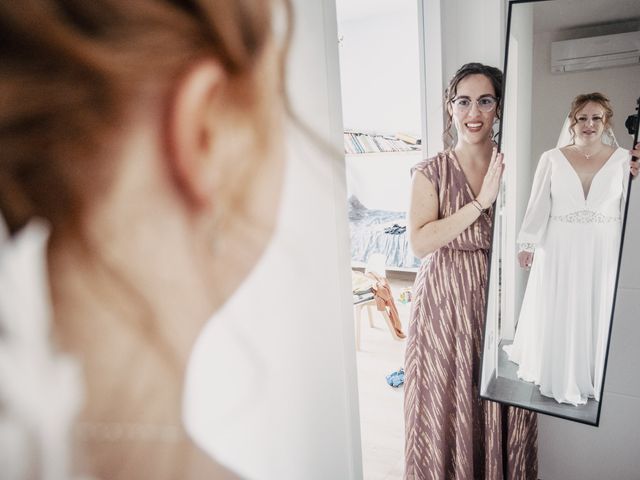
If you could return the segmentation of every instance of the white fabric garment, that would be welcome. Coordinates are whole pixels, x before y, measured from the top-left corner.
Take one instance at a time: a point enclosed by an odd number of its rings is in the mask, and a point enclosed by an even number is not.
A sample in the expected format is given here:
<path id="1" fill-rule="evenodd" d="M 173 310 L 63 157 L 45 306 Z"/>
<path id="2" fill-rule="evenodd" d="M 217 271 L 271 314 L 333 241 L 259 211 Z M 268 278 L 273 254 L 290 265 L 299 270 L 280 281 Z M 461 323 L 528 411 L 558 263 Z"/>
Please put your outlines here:
<path id="1" fill-rule="evenodd" d="M 70 357 L 56 352 L 50 341 L 51 309 L 47 274 L 46 251 L 48 229 L 41 223 L 31 222 L 13 238 L 9 238 L 0 215 L 0 478 L 7 480 L 19 480 L 35 478 L 42 480 L 68 480 L 70 476 L 70 439 L 72 423 L 81 406 L 83 395 L 79 365 Z"/>
<path id="2" fill-rule="evenodd" d="M 184 403 L 184 422 L 189 434 L 202 449 L 243 479 L 258 480 L 314 480 L 359 478 L 352 470 L 359 460 L 352 455 L 359 450 L 357 417 L 351 414 L 352 400 L 356 401 L 354 339 L 344 334 L 352 321 L 351 284 L 348 274 L 349 252 L 346 244 L 348 233 L 344 211 L 339 212 L 340 236 L 334 234 L 338 222 L 334 208 L 333 182 L 344 169 L 343 164 L 328 157 L 295 130 L 289 134 L 290 144 L 284 188 L 277 229 L 267 250 L 245 282 L 203 329 L 194 348 L 187 373 Z"/>
<path id="3" fill-rule="evenodd" d="M 562 403 L 585 404 L 590 396 L 599 401 L 611 312 L 629 172 L 630 153 L 619 147 L 595 175 L 586 198 L 578 175 L 563 153 L 556 148 L 543 153 L 536 170 L 530 199 L 517 241 L 521 244 L 535 244 L 535 252 L 513 343 L 504 347 L 511 361 L 519 364 L 518 378 L 539 384 L 541 393 Z"/>

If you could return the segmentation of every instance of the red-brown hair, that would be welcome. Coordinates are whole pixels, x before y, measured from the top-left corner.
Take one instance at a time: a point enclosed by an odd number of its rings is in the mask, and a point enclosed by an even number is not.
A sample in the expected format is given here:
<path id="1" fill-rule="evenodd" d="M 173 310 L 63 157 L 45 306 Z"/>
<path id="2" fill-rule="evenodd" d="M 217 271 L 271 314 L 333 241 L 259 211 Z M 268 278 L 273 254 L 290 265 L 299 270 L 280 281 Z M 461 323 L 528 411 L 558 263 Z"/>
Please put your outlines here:
<path id="1" fill-rule="evenodd" d="M 21 0 L 0 3 L 0 177 L 0 209 L 11 232 L 15 232 L 35 215 L 48 219 L 55 229 L 58 224 L 72 224 L 82 217 L 89 191 L 94 196 L 109 185 L 118 133 L 123 127 L 130 107 L 135 101 L 162 102 L 177 78 L 196 60 L 211 56 L 221 63 L 245 101 L 251 101 L 254 68 L 272 34 L 272 19 L 275 0 Z M 280 0 L 286 11 L 289 28 L 291 7 L 288 0 Z"/>

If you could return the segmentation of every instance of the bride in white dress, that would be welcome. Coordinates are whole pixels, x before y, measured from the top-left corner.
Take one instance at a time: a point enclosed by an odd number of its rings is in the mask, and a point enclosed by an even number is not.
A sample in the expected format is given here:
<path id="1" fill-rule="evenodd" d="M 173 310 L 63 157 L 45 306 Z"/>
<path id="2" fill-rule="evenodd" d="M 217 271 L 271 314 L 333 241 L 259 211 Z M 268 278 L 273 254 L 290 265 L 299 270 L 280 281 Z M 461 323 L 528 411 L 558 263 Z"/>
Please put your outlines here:
<path id="1" fill-rule="evenodd" d="M 600 93 L 580 95 L 575 98 L 557 147 L 542 154 L 535 175 L 530 198 L 517 241 L 520 246 L 519 260 L 521 267 L 531 270 L 524 297 L 513 344 L 504 347 L 510 360 L 519 364 L 518 378 L 538 384 L 541 393 L 561 403 L 584 404 L 592 397 L 599 402 L 614 292 L 630 165 L 630 152 L 617 146 L 610 127 L 612 112 L 607 98 Z"/>

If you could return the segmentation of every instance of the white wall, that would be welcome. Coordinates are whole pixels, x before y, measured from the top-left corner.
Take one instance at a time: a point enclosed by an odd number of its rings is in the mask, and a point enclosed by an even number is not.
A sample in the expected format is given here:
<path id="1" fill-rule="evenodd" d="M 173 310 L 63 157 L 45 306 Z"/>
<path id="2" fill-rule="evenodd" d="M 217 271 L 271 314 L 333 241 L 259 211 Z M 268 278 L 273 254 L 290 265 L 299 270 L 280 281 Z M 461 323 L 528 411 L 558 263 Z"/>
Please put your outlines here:
<path id="1" fill-rule="evenodd" d="M 342 39 L 342 44 L 339 48 L 344 122 L 345 128 L 368 132 L 391 134 L 402 132 L 420 136 L 421 130 L 417 8 L 416 0 L 395 0 L 393 9 L 382 13 L 368 12 L 365 4 L 359 16 L 349 15 L 347 19 L 340 20 L 338 33 Z"/>
<path id="2" fill-rule="evenodd" d="M 444 113 L 442 106 L 443 92 L 453 74 L 464 64 L 470 62 L 478 62 L 502 68 L 503 62 L 503 28 L 505 13 L 505 2 L 501 0 L 486 0 L 481 2 L 476 0 L 420 0 L 423 18 L 421 18 L 424 41 L 427 48 L 423 60 L 423 64 L 426 87 L 423 100 L 426 106 L 427 143 L 425 147 L 428 156 L 432 156 L 443 149 L 442 137 Z"/>
<path id="3" fill-rule="evenodd" d="M 346 160 L 348 172 L 347 178 L 348 184 L 348 191 L 350 195 L 355 195 L 362 204 L 369 209 L 376 209 L 400 212 L 405 212 L 409 210 L 411 182 L 410 169 L 422 159 L 422 151 L 409 151 L 405 152 L 382 153 L 347 155 Z"/>
<path id="4" fill-rule="evenodd" d="M 443 45 L 443 56 L 445 85 L 459 67 L 465 63 L 472 62 L 479 62 L 501 68 L 503 63 L 503 53 L 501 47 L 503 40 L 504 32 L 502 28 L 504 19 L 504 7 L 503 2 L 499 0 L 480 1 L 474 0 L 440 0 L 442 15 Z"/>
<path id="5" fill-rule="evenodd" d="M 445 80 L 443 74 L 444 69 L 443 60 L 443 31 L 441 1 L 423 0 L 418 0 L 419 22 L 419 33 L 421 50 L 420 67 L 422 114 L 423 122 L 422 126 L 423 150 L 425 158 L 431 158 L 441 151 L 443 146 L 442 136 L 443 124 L 442 94 L 444 90 Z"/>
<path id="6" fill-rule="evenodd" d="M 351 288 L 350 281 L 344 162 L 339 156 L 329 156 L 306 139 L 292 133 L 283 201 L 275 237 L 260 263 L 239 291 L 209 323 L 198 342 L 190 366 L 185 403 L 185 421 L 190 432 L 202 447 L 244 478 L 288 480 L 362 479 Z M 296 32 L 290 64 L 290 93 L 295 107 L 316 132 L 328 138 L 337 149 L 342 143 L 335 8 L 333 0 L 314 1 L 296 0 Z M 215 387 L 208 389 L 212 379 L 217 380 Z"/>

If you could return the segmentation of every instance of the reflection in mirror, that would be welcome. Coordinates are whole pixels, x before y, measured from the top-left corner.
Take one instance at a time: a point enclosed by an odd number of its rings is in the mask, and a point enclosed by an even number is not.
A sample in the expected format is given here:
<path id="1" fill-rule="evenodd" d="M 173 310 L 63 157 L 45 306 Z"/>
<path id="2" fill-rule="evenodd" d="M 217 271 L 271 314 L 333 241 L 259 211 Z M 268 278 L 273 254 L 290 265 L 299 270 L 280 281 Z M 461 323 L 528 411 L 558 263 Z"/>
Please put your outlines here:
<path id="1" fill-rule="evenodd" d="M 506 86 L 501 141 L 507 165 L 495 215 L 481 384 L 481 397 L 593 425 L 598 425 L 628 195 L 630 149 L 633 140 L 625 128 L 625 118 L 633 113 L 640 90 L 637 80 L 640 76 L 640 5 L 637 1 L 557 0 L 510 3 L 506 62 Z"/>

